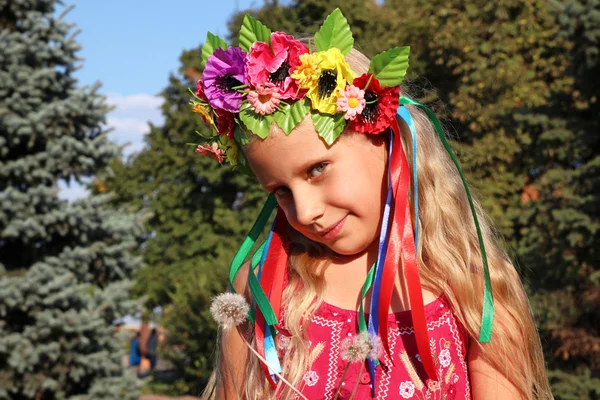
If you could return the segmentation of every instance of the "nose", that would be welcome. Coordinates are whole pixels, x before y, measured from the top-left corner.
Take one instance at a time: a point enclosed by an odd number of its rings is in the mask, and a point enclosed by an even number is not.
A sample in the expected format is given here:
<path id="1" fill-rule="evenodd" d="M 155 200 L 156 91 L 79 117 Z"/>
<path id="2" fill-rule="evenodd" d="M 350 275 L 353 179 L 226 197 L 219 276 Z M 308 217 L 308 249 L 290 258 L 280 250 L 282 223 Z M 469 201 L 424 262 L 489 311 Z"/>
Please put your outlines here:
<path id="1" fill-rule="evenodd" d="M 319 196 L 313 191 L 306 189 L 296 190 L 293 195 L 294 199 L 295 213 L 297 221 L 299 224 L 307 226 L 314 223 L 324 214 L 324 205 Z"/>

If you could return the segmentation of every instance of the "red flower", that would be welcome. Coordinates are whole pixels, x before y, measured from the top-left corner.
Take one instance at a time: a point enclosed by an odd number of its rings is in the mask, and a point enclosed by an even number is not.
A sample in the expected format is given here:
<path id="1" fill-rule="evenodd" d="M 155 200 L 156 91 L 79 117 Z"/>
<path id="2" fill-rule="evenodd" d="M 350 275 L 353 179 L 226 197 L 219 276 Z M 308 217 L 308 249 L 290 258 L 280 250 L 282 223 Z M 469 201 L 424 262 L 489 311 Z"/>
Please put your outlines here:
<path id="1" fill-rule="evenodd" d="M 370 74 L 364 74 L 359 77 L 355 78 L 352 84 L 357 87 L 365 91 L 364 97 L 366 104 L 361 114 L 358 114 L 354 120 L 350 122 L 350 126 L 354 131 L 363 133 L 376 134 L 383 132 L 386 128 L 390 127 L 394 121 L 399 106 L 400 86 L 390 87 L 381 87 L 379 81 Z M 366 88 L 368 82 L 368 87 Z"/>
<path id="2" fill-rule="evenodd" d="M 200 113 L 205 123 L 211 127 L 216 129 L 219 134 L 224 134 L 231 138 L 234 138 L 234 118 L 232 113 L 221 109 L 212 109 L 208 103 L 207 97 L 204 92 L 204 88 L 202 80 L 198 80 L 196 88 L 195 95 L 206 104 L 194 107 L 194 111 Z"/>
<path id="3" fill-rule="evenodd" d="M 206 144 L 204 145 L 198 145 L 195 151 L 195 153 L 205 156 L 211 157 L 221 164 L 225 159 L 225 151 L 219 148 L 216 142 L 211 145 Z"/>
<path id="4" fill-rule="evenodd" d="M 227 111 L 218 109 L 220 110 L 216 110 L 216 124 L 218 133 L 222 135 L 226 135 L 233 139 L 234 137 L 234 118 L 233 114 Z"/>
<path id="5" fill-rule="evenodd" d="M 302 43 L 296 40 L 291 36 L 281 32 L 273 32 L 271 35 L 271 45 L 258 41 L 253 44 L 248 55 L 247 68 L 249 80 L 253 87 L 257 88 L 263 86 L 267 83 L 273 83 L 277 88 L 282 99 L 293 99 L 302 98 L 306 91 L 299 91 L 297 81 L 290 76 L 301 63 L 299 56 L 308 53 L 308 48 Z"/>

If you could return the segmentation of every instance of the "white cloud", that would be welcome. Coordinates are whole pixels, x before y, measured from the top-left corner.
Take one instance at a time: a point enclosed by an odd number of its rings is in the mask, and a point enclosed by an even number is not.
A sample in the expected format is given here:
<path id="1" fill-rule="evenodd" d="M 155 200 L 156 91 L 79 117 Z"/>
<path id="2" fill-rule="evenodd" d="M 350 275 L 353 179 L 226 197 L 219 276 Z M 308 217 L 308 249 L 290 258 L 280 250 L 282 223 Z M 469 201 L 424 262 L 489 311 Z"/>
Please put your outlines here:
<path id="1" fill-rule="evenodd" d="M 107 96 L 107 103 L 116 106 L 120 111 L 147 109 L 158 109 L 162 104 L 164 100 L 160 97 L 148 94 L 122 95 L 118 93 L 109 93 Z"/>
<path id="2" fill-rule="evenodd" d="M 164 100 L 160 97 L 144 93 L 131 95 L 122 95 L 118 93 L 111 93 L 107 95 L 107 103 L 116 107 L 107 117 L 107 126 L 113 129 L 109 134 L 109 138 L 119 145 L 129 144 L 123 151 L 126 157 L 142 149 L 144 145 L 143 139 L 145 134 L 149 132 L 149 122 L 159 126 L 164 120 L 160 108 Z"/>
<path id="3" fill-rule="evenodd" d="M 123 155 L 127 157 L 141 150 L 144 146 L 143 138 L 149 131 L 149 122 L 160 126 L 164 120 L 160 108 L 163 102 L 162 98 L 154 95 L 143 93 L 131 95 L 124 95 L 117 93 L 109 93 L 107 96 L 107 103 L 117 107 L 107 115 L 107 127 L 112 128 L 108 135 L 109 138 L 118 145 L 127 145 L 123 150 Z M 73 182 L 69 188 L 63 183 L 58 185 L 60 189 L 59 197 L 71 201 L 87 196 L 89 193 L 84 187 Z"/>

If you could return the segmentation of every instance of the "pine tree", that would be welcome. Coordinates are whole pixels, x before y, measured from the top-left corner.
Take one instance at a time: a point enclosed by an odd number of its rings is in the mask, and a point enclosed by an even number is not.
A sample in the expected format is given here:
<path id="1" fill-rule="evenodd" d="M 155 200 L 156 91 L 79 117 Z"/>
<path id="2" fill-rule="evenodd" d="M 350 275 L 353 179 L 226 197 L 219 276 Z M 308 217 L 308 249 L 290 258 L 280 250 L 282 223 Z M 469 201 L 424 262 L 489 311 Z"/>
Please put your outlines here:
<path id="1" fill-rule="evenodd" d="M 79 182 L 105 170 L 112 159 L 119 154 L 118 148 L 107 140 L 103 124 L 109 109 L 97 87 L 79 87 L 73 75 L 78 59 L 79 44 L 74 40 L 73 25 L 62 20 L 68 9 L 56 18 L 56 0 L 16 0 L 0 3 L 0 149 L 0 399 L 134 399 L 137 392 L 135 377 L 126 375 L 121 367 L 122 345 L 115 335 L 114 320 L 138 308 L 137 303 L 129 297 L 132 273 L 141 266 L 141 259 L 133 253 L 137 247 L 137 238 L 142 233 L 139 215 L 121 213 L 109 207 L 110 196 L 95 196 L 69 203 L 58 198 L 58 181 Z"/>
<path id="2" fill-rule="evenodd" d="M 162 109 L 165 120 L 163 127 L 152 126 L 146 140 L 147 146 L 130 162 L 115 161 L 112 167 L 114 174 L 105 177 L 103 184 L 115 197 L 115 203 L 126 204 L 134 210 L 149 210 L 153 216 L 146 222 L 151 234 L 144 244 L 143 257 L 147 267 L 138 273 L 136 285 L 139 294 L 144 296 L 149 310 L 158 305 L 164 307 L 163 325 L 167 328 L 167 340 L 164 354 L 177 367 L 181 379 L 165 390 L 170 394 L 197 394 L 206 382 L 212 369 L 216 327 L 208 311 L 211 297 L 226 289 L 229 266 L 235 252 L 252 225 L 267 195 L 257 185 L 256 180 L 194 153 L 194 147 L 185 144 L 199 141 L 194 131 L 208 130 L 188 104 L 190 97 L 188 88 L 194 88 L 200 73 L 201 49 L 196 49 L 182 54 L 179 75 L 171 77 L 168 85 L 162 94 L 164 101 Z M 154 389 L 160 390 L 158 382 Z"/>

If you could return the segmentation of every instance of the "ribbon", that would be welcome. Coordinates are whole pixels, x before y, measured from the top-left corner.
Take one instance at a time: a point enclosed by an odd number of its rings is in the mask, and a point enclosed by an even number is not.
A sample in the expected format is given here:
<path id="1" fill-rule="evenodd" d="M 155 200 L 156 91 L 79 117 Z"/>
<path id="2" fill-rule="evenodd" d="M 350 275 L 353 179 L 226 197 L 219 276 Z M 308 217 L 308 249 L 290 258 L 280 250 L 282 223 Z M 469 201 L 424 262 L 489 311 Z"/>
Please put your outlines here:
<path id="1" fill-rule="evenodd" d="M 382 284 L 380 306 L 379 310 L 381 322 L 381 331 L 387 333 L 387 316 L 392 297 L 396 272 L 402 261 L 411 308 L 411 313 L 417 348 L 422 357 L 422 363 L 426 373 L 432 379 L 437 379 L 437 373 L 430 349 L 427 326 L 415 245 L 408 198 L 408 194 L 410 183 L 410 171 L 401 140 L 399 125 L 396 123 L 391 126 L 396 144 L 396 149 L 390 163 L 390 169 L 394 191 L 394 222 L 391 229 L 384 275 Z M 382 335 L 382 342 L 385 349 L 390 353 L 386 335 Z"/>
<path id="2" fill-rule="evenodd" d="M 284 277 L 287 269 L 288 257 L 284 242 L 287 221 L 285 215 L 281 209 L 279 209 L 270 235 L 269 248 L 262 271 L 260 279 L 260 286 L 263 292 L 269 294 L 268 299 L 275 317 L 275 323 L 270 323 L 266 321 L 261 309 L 259 308 L 256 313 L 255 328 L 255 333 L 257 348 L 257 352 L 270 363 L 275 366 L 280 370 L 281 369 L 272 337 L 273 332 L 270 325 L 275 325 L 280 317 Z M 271 386 L 275 389 L 276 385 L 272 372 L 266 364 L 261 361 L 261 366 Z"/>
<path id="3" fill-rule="evenodd" d="M 378 311 L 381 285 L 385 260 L 387 251 L 389 227 L 389 221 L 391 213 L 391 207 L 393 196 L 392 194 L 393 190 L 390 174 L 390 170 L 388 167 L 388 190 L 383 214 L 379 241 L 378 256 L 377 261 L 374 267 L 374 274 L 373 291 L 371 299 L 368 328 L 368 332 L 373 335 L 377 336 L 379 331 L 379 319 Z M 373 398 L 376 392 L 376 381 L 375 377 L 377 364 L 375 360 L 367 359 L 367 365 L 372 382 L 371 391 Z M 390 160 L 393 153 L 393 138 L 390 136 L 389 153 Z"/>
<path id="4" fill-rule="evenodd" d="M 420 107 L 428 116 L 439 138 L 447 152 L 450 156 L 459 174 L 465 190 L 468 199 L 475 225 L 481 252 L 484 271 L 484 298 L 482 314 L 482 319 L 479 338 L 479 342 L 489 342 L 491 338 L 494 315 L 494 303 L 486 251 L 476 211 L 468 185 L 459 163 L 450 146 L 445 136 L 441 123 L 432 111 L 424 105 L 409 98 L 402 96 L 400 99 L 400 105 L 414 105 Z"/>
<path id="5" fill-rule="evenodd" d="M 413 204 L 415 212 L 415 249 L 418 254 L 419 225 L 419 208 L 418 189 L 417 158 L 417 137 L 416 128 L 412 116 L 406 107 L 402 106 L 398 110 L 398 115 L 402 118 L 409 128 L 412 138 L 413 168 Z"/>

